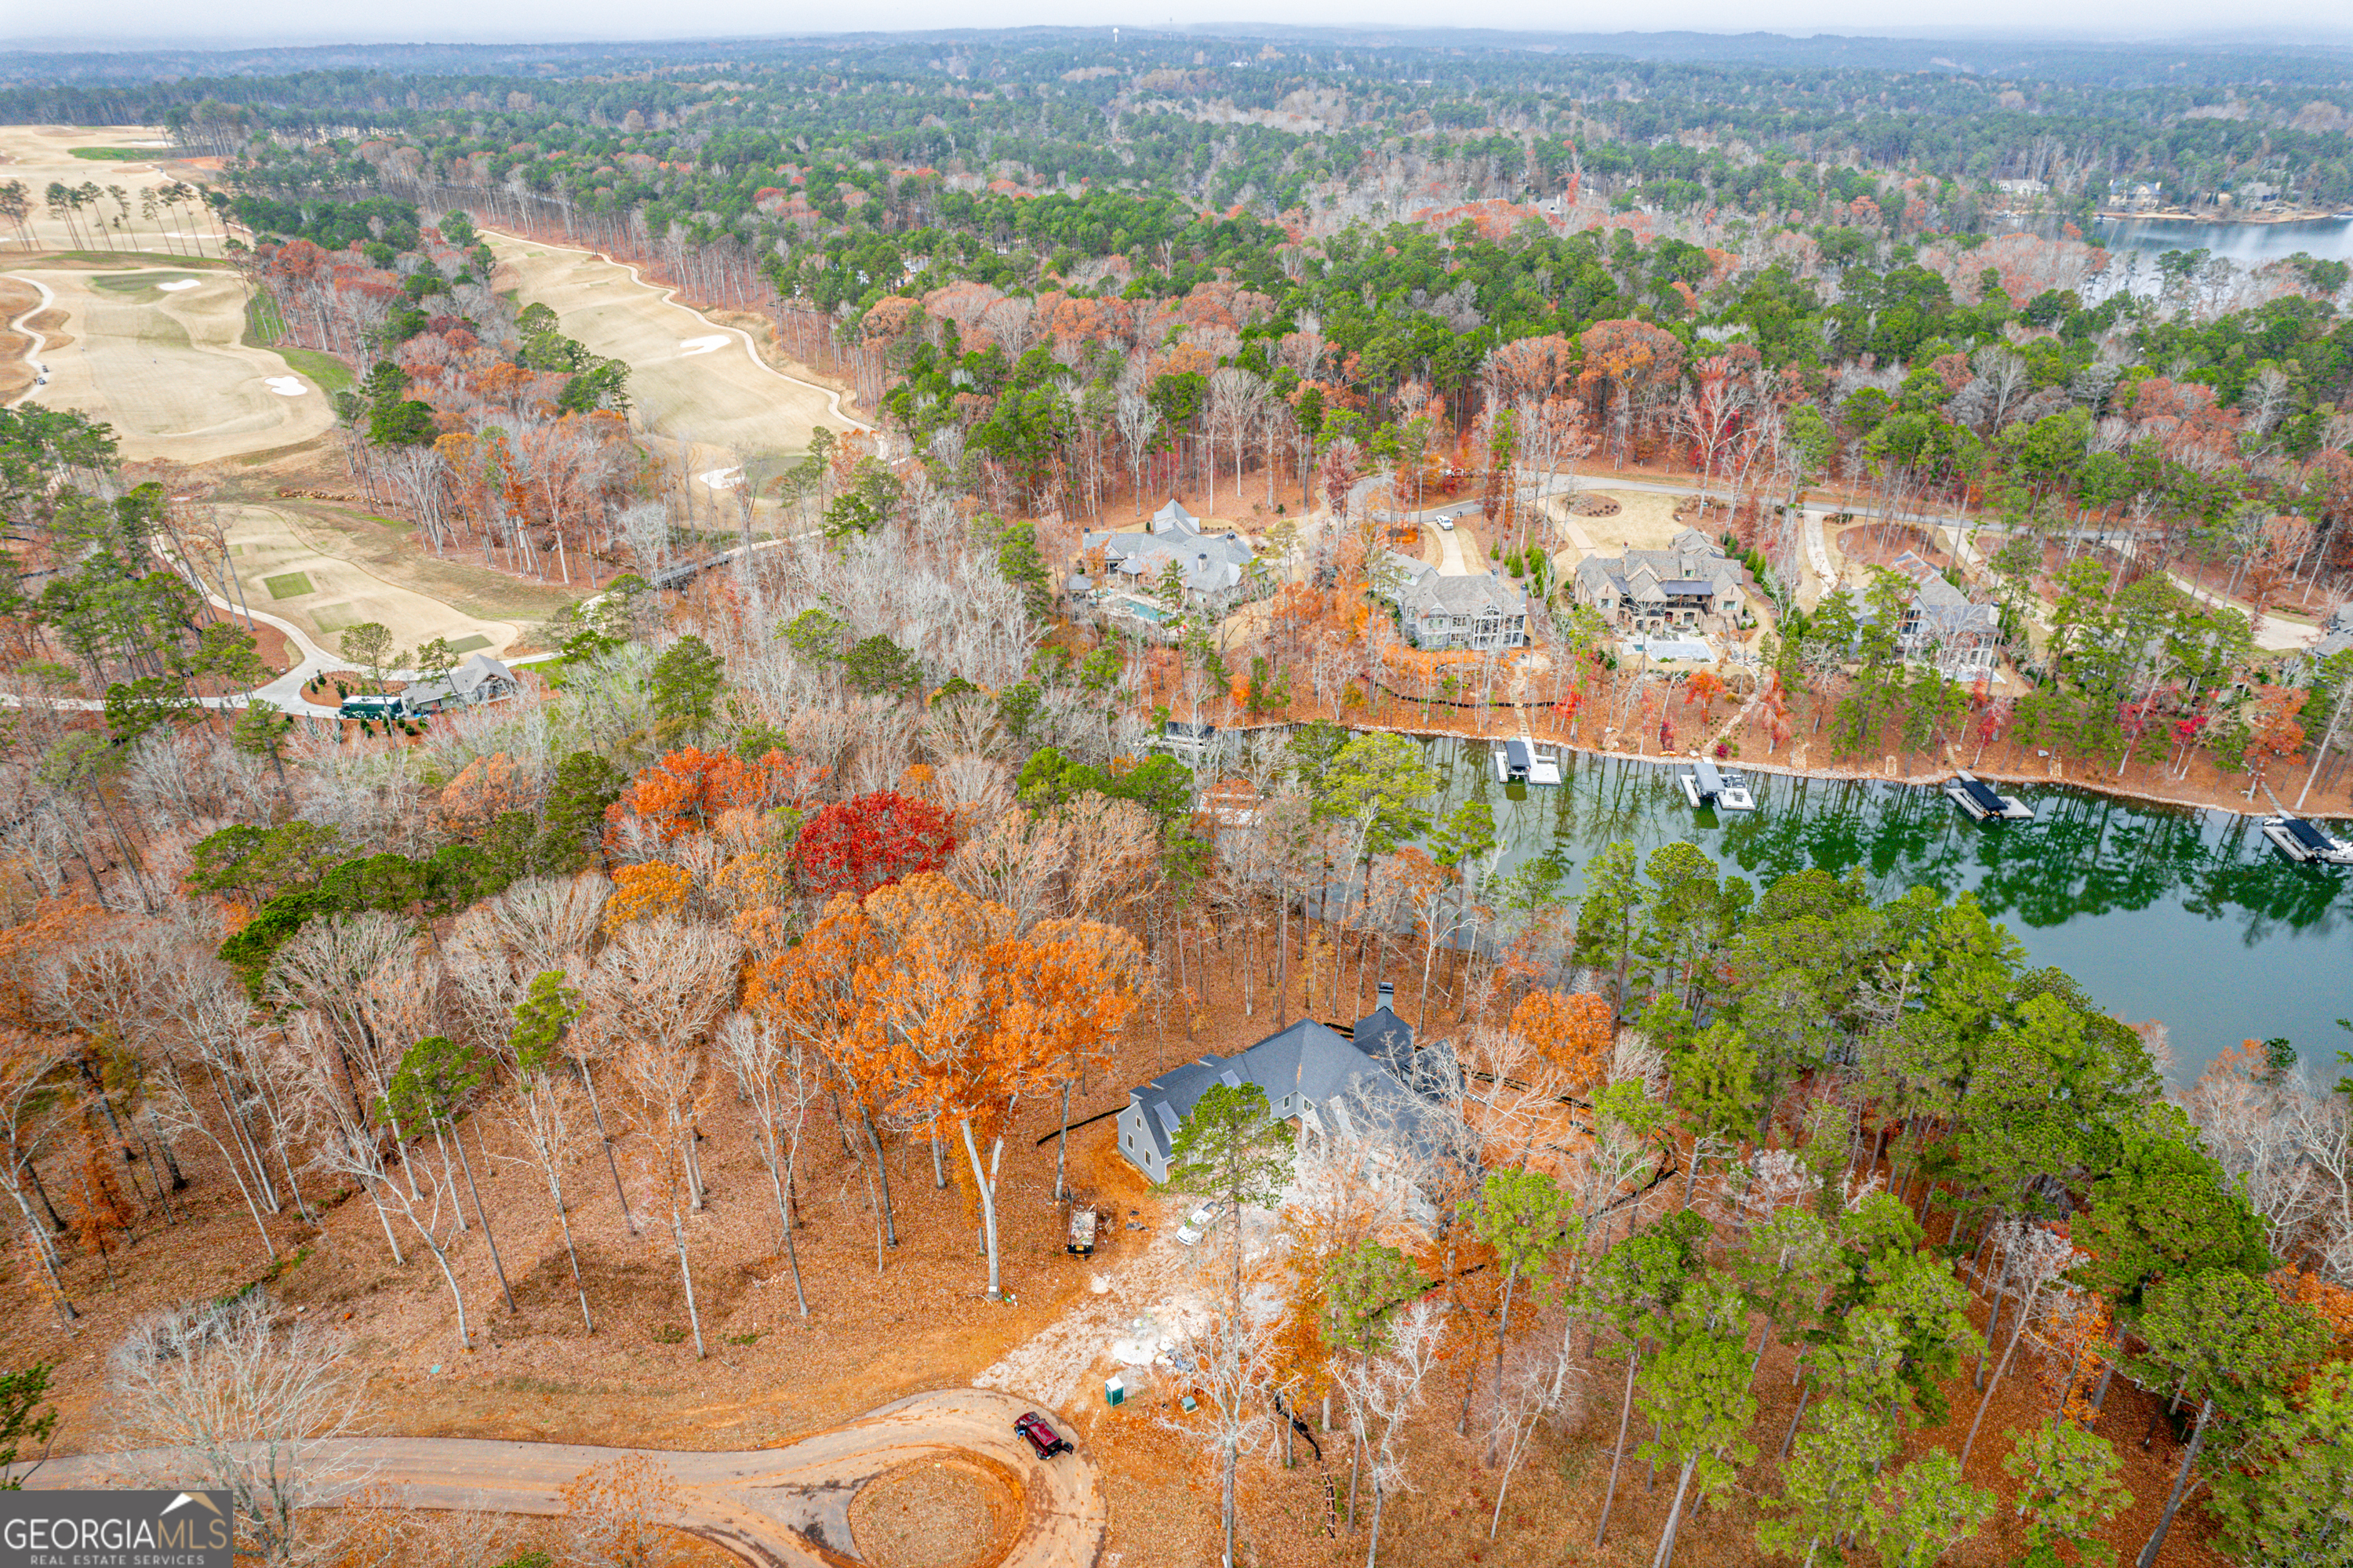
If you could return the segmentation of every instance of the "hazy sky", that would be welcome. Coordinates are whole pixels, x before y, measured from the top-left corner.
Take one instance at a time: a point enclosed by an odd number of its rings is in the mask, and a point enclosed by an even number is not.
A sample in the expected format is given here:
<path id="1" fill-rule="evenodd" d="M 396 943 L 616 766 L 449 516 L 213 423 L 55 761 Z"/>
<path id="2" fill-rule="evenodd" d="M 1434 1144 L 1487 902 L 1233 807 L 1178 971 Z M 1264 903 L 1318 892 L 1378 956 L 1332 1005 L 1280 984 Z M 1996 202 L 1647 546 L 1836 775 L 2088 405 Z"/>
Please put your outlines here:
<path id="1" fill-rule="evenodd" d="M 1279 0 L 1264 6 L 1229 0 L 1143 0 L 1139 10 L 1113 0 L 872 0 L 852 6 L 783 6 L 754 0 L 682 0 L 654 6 L 628 0 L 410 0 L 394 7 L 322 6 L 316 0 L 246 0 L 230 6 L 191 5 L 181 0 L 117 0 L 100 8 L 0 6 L 0 39 L 47 42 L 60 35 L 150 44 L 381 41 L 547 40 L 799 34 L 819 31 L 1008 26 L 1040 24 L 1212 25 L 1240 16 L 1278 23 L 1482 26 L 1577 31 L 1657 30 L 1981 34 L 1994 30 L 2138 40 L 2233 29 L 2265 35 L 2268 41 L 2345 42 L 2353 37 L 2341 0 L 2253 0 L 2221 10 L 2200 0 L 1934 0 L 1895 6 L 1880 0 L 1631 0 L 1583 8 L 1530 0 L 1496 0 L 1470 11 L 1450 11 L 1420 0 Z"/>

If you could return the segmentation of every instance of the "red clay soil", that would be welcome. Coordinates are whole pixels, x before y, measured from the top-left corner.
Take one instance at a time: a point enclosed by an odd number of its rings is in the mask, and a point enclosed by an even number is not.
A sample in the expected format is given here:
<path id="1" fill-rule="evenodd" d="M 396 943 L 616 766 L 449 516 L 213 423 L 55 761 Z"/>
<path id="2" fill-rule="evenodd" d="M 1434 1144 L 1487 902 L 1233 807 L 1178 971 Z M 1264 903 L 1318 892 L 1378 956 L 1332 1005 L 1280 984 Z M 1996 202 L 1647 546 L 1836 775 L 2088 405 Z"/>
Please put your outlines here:
<path id="1" fill-rule="evenodd" d="M 2246 772 L 2224 772 L 2204 750 L 2192 751 L 2178 777 L 2176 758 L 2131 761 L 2119 776 L 2114 764 L 2061 755 L 2054 759 L 2040 748 L 2003 739 L 1983 748 L 1961 736 L 1926 750 L 1894 749 L 1867 758 L 1833 758 L 1816 724 L 1825 730 L 1841 692 L 1800 697 L 1790 708 L 1791 738 L 1776 748 L 1760 715 L 1752 715 L 1725 731 L 1742 699 L 1718 697 L 1706 709 L 1683 702 L 1679 680 L 1666 688 L 1675 750 L 1662 756 L 1655 711 L 1647 726 L 1631 722 L 1605 753 L 1600 703 L 1588 704 L 1577 719 L 1562 719 L 1548 704 L 1550 682 L 1548 676 L 1530 680 L 1525 712 L 1533 739 L 1582 752 L 1662 762 L 1688 757 L 1694 745 L 1724 741 L 1733 759 L 1826 779 L 1870 778 L 1939 785 L 1961 767 L 1999 781 L 2071 784 L 2105 793 L 2166 803 L 2269 814 L 2271 800 Z M 1311 701 L 1294 673 L 1294 700 L 1279 714 L 1261 714 L 1255 722 L 1265 726 L 1327 719 L 1356 728 L 1495 739 L 1519 736 L 1519 718 L 1508 702 L 1509 681 L 1499 675 L 1491 705 L 1409 698 L 1382 688 L 1365 703 L 1360 677 L 1350 683 L 1342 706 Z M 2306 800 L 2305 812 L 2320 817 L 2353 816 L 2353 774 L 2341 744 L 2331 752 L 2329 771 Z M 2284 803 L 2293 808 L 2312 763 L 2308 757 L 2269 768 L 2265 780 Z M 1228 727 L 1250 727 L 1253 720 L 1227 697 L 1205 701 L 1197 715 Z M 1172 692 L 1158 694 L 1177 717 L 1193 712 Z"/>
<path id="2" fill-rule="evenodd" d="M 796 1235 L 812 1312 L 796 1312 L 767 1180 L 730 1095 L 719 1094 L 704 1121 L 711 1206 L 684 1219 L 709 1359 L 696 1360 L 667 1214 L 637 1192 L 640 1234 L 625 1226 L 602 1160 L 593 1153 L 575 1169 L 573 1220 L 597 1331 L 584 1332 L 552 1207 L 492 1111 L 471 1116 L 463 1127 L 521 1310 L 507 1313 L 479 1229 L 452 1248 L 479 1348 L 461 1351 L 447 1289 L 411 1236 L 396 1268 L 368 1200 L 344 1194 L 312 1234 L 288 1214 L 271 1224 L 284 1260 L 273 1270 L 226 1173 L 188 1140 L 182 1223 L 143 1222 L 108 1271 L 93 1257 L 69 1266 L 65 1284 L 84 1315 L 69 1331 L 27 1290 L 0 1333 L 4 1364 L 55 1361 L 63 1452 L 103 1444 L 102 1361 L 132 1317 L 164 1303 L 264 1282 L 288 1305 L 346 1331 L 375 1396 L 371 1429 L 401 1435 L 484 1436 L 712 1449 L 775 1444 L 922 1390 L 963 1384 L 1079 1298 L 1091 1273 L 1117 1265 L 1176 1213 L 1115 1154 L 1112 1121 L 1095 1121 L 1071 1138 L 1071 1186 L 1113 1215 L 1097 1259 L 1061 1254 L 1062 1210 L 1053 1200 L 1055 1105 L 1023 1104 L 1006 1146 L 999 1208 L 1008 1303 L 987 1303 L 966 1181 L 935 1189 L 926 1144 L 892 1139 L 889 1159 L 901 1240 L 879 1270 L 862 1181 L 823 1111 L 808 1128 L 798 1186 L 806 1221 Z M 1391 1563 L 1628 1563 L 1652 1548 L 1671 1489 L 1645 1491 L 1643 1467 L 1629 1461 L 1607 1552 L 1588 1550 L 1616 1407 L 1610 1363 L 1595 1363 L 1582 1381 L 1584 1413 L 1564 1432 L 1541 1435 L 1516 1478 L 1498 1541 L 1484 1539 L 1498 1475 L 1451 1429 L 1461 1384 L 1437 1386 L 1411 1450 L 1410 1485 L 1386 1504 L 1384 1556 Z M 1113 1519 L 1105 1563 L 1208 1568 L 1217 1558 L 1216 1489 L 1200 1443 L 1166 1427 L 1179 1414 L 1144 1400 L 1060 1412 L 1103 1476 Z M 1273 1031 L 1269 1007 L 1243 1015 L 1231 957 L 1195 944 L 1187 958 L 1197 1009 L 1138 1021 L 1114 1067 L 1073 1098 L 1074 1121 L 1124 1103 L 1127 1086 L 1204 1052 L 1231 1052 Z M 1302 1444 L 1299 1472 L 1245 1467 L 1244 1519 L 1250 1552 L 1267 1564 L 1339 1564 L 1363 1560 L 1363 1536 L 1326 1536 L 1321 1475 Z M 2137 1449 L 2147 1406 L 2118 1380 L 2103 1429 L 2118 1442 L 2137 1506 L 2109 1535 L 2125 1551 L 2137 1549 L 2169 1478 L 2169 1441 Z M 1694 1518 L 1677 1558 L 1685 1564 L 1754 1563 L 1755 1496 L 1777 1487 L 1770 1462 L 1748 1472 L 1727 1510 Z M 1992 1411 L 1971 1479 L 2008 1488 L 1996 1467 L 2034 1380 L 2014 1371 Z M 1788 1351 L 1768 1355 L 1754 1441 L 1769 1453 L 1791 1408 Z M 2014 1562 L 2018 1530 L 2005 1509 L 1985 1537 L 1949 1559 L 1968 1568 Z M 2194 1507 L 2177 1524 L 2168 1568 L 2216 1563 Z M 1954 1447 L 1972 1408 L 1965 1383 L 1953 1391 L 1954 1420 L 1926 1440 Z M 1317 1012 L 1353 1017 L 1369 989 L 1352 970 L 1345 1001 Z M 1346 1443 L 1336 1440 L 1324 1449 L 1345 1505 Z M 1398 1011 L 1418 1016 L 1414 974 L 1400 972 Z M 1459 1026 L 1439 1008 L 1430 1033 Z"/>

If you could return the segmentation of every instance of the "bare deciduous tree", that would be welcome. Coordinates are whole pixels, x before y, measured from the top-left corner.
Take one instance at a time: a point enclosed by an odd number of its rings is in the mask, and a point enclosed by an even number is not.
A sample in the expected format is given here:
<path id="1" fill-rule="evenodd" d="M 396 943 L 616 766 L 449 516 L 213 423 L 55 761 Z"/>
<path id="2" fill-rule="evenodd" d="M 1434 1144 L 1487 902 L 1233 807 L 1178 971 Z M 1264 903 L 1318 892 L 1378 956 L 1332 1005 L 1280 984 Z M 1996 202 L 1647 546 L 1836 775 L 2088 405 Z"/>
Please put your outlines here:
<path id="1" fill-rule="evenodd" d="M 760 1139 L 761 1157 L 771 1176 L 779 1219 L 780 1235 L 791 1273 L 798 1313 L 806 1319 L 808 1308 L 793 1236 L 796 1200 L 793 1184 L 800 1141 L 808 1111 L 825 1093 L 822 1078 L 807 1057 L 804 1043 L 767 1019 L 740 1012 L 730 1015 L 719 1032 L 720 1045 L 751 1110 Z"/>
<path id="2" fill-rule="evenodd" d="M 290 1322 L 266 1293 L 255 1292 L 222 1301 L 185 1304 L 153 1314 L 134 1325 L 109 1359 L 109 1387 L 122 1446 L 142 1451 L 136 1465 L 164 1482 L 230 1492 L 238 1530 L 238 1552 L 274 1565 L 319 1562 L 331 1551 L 307 1514 L 358 1491 L 367 1477 L 336 1459 L 334 1442 L 358 1424 L 364 1398 L 359 1382 L 344 1374 L 343 1340 L 319 1325 Z"/>

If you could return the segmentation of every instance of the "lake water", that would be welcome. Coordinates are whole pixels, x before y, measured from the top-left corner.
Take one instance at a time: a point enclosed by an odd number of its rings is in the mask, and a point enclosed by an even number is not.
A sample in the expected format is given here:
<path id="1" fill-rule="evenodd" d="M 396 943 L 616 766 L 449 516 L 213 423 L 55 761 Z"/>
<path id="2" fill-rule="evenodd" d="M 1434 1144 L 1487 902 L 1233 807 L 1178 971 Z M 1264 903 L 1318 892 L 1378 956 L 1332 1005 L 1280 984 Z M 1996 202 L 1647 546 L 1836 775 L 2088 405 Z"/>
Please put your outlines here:
<path id="1" fill-rule="evenodd" d="M 1562 787 L 1509 790 L 1495 782 L 1485 744 L 1439 739 L 1429 751 L 1445 779 L 1445 809 L 1476 795 L 1496 810 L 1502 872 L 1556 849 L 1579 885 L 1584 863 L 1611 841 L 1631 839 L 1644 853 L 1672 838 L 1693 841 L 1723 868 L 1759 885 L 1810 865 L 1841 874 L 1858 866 L 1879 900 L 1921 885 L 1952 895 L 1967 890 L 2026 948 L 2031 964 L 2055 966 L 2076 977 L 2105 1009 L 2130 1022 L 2159 1018 L 2168 1026 L 2178 1081 L 2187 1082 L 2220 1050 L 2244 1039 L 2289 1038 L 2308 1065 L 2327 1066 L 2353 1042 L 2334 1022 L 2353 1015 L 2353 870 L 2300 866 L 2280 859 L 2248 816 L 2133 802 L 2061 786 L 2014 789 L 2036 810 L 2034 821 L 1981 825 L 1968 819 L 1936 788 L 1750 774 L 1759 810 L 1726 817 L 1691 810 L 1669 767 L 1567 753 Z"/>
<path id="2" fill-rule="evenodd" d="M 2175 220 L 2137 218 L 2096 221 L 2088 238 L 2116 254 L 2118 266 L 2127 251 L 2152 254 L 2168 250 L 2202 249 L 2247 267 L 2260 266 L 2301 252 L 2324 260 L 2353 260 L 2353 218 L 2334 218 L 2292 223 L 2201 223 Z M 2149 265 L 2144 260 L 2140 271 L 2149 273 Z"/>

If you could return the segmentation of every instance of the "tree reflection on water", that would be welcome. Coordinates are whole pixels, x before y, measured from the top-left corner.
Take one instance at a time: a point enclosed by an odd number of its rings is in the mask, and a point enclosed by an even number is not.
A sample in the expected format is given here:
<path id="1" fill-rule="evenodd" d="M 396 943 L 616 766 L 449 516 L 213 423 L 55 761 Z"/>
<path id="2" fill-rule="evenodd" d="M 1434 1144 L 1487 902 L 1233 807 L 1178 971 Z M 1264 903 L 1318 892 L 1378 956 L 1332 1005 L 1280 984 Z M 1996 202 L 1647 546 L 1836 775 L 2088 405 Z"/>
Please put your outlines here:
<path id="1" fill-rule="evenodd" d="M 1584 863 L 1609 842 L 1630 838 L 1644 853 L 1671 839 L 1687 839 L 1759 886 L 1805 867 L 1861 872 L 1880 899 L 1923 885 L 1950 896 L 1967 890 L 2043 960 L 2083 970 L 2115 963 L 2117 973 L 2081 977 L 2126 1018 L 2166 1016 L 2186 1061 L 2284 1017 L 2298 1031 L 2308 1060 L 2329 1060 L 2331 1021 L 2353 1010 L 2353 873 L 2284 862 L 2262 837 L 2255 819 L 2229 812 L 2136 802 L 2059 785 L 2016 788 L 2037 814 L 2031 822 L 1978 824 L 1960 814 L 1936 788 L 1750 774 L 1759 810 L 1741 817 L 1691 810 L 1669 766 L 1568 754 L 1560 789 L 1507 791 L 1494 780 L 1484 746 L 1443 740 L 1430 743 L 1451 803 L 1465 797 L 1485 798 L 1497 811 L 1501 873 L 1546 853 L 1569 871 L 1561 894 L 1574 896 Z M 2190 994 L 2185 967 L 2215 1004 L 2207 1010 Z"/>

